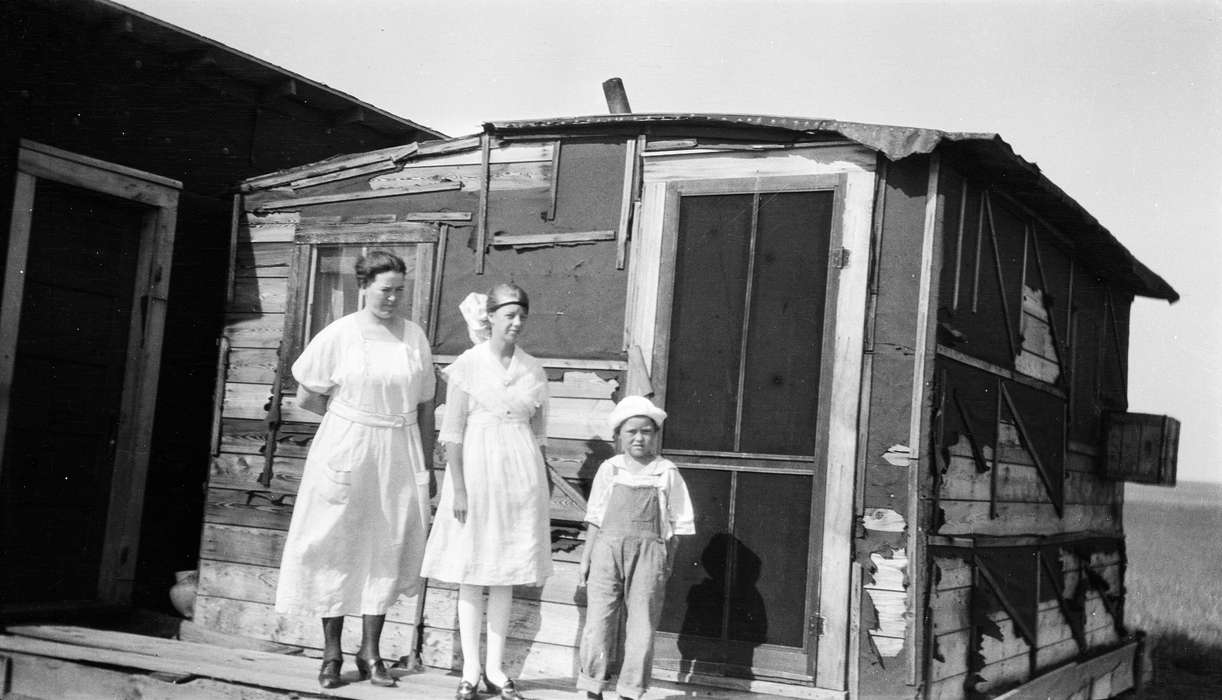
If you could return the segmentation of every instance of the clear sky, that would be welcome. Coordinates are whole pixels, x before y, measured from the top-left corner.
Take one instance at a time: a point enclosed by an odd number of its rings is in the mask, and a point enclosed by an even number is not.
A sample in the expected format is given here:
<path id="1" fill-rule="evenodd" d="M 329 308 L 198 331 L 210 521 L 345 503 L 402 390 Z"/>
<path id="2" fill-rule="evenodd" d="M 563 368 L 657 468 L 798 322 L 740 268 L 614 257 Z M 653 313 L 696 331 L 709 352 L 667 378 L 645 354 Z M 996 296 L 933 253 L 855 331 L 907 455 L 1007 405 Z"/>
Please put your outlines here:
<path id="1" fill-rule="evenodd" d="M 753 0 L 471 2 L 462 0 L 121 0 L 124 4 L 351 94 L 390 112 L 452 135 L 475 133 L 483 121 L 603 113 L 602 80 L 623 77 L 634 112 L 734 112 L 826 118 L 999 134 L 1102 222 L 1135 255 L 1170 282 L 1184 297 L 1175 305 L 1140 299 L 1134 304 L 1129 397 L 1131 411 L 1169 414 L 1181 420 L 1180 479 L 1222 481 L 1222 287 L 1222 21 L 1222 1 L 1028 2 L 833 2 Z"/>

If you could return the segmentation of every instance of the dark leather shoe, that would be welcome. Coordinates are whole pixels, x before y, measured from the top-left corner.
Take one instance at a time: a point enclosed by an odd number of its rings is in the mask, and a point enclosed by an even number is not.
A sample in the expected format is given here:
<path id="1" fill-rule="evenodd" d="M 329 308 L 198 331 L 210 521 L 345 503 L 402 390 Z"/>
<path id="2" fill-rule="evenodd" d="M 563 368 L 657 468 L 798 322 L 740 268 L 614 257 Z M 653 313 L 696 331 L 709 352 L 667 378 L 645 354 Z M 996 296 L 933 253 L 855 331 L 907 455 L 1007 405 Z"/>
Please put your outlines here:
<path id="1" fill-rule="evenodd" d="M 372 685 L 384 687 L 393 687 L 396 683 L 395 679 L 390 674 L 382 659 L 378 658 L 372 659 L 365 659 L 358 655 L 355 660 L 359 677 L 362 680 L 369 680 Z"/>
<path id="2" fill-rule="evenodd" d="M 342 662 L 342 658 L 338 659 L 323 659 L 318 678 L 320 686 L 325 689 L 333 689 L 343 685 L 340 673 Z"/>
<path id="3" fill-rule="evenodd" d="M 507 679 L 502 686 L 498 686 L 490 681 L 485 675 L 483 681 L 486 691 L 491 694 L 498 696 L 503 700 L 523 700 L 523 696 L 517 691 L 515 682 L 511 679 Z"/>
<path id="4" fill-rule="evenodd" d="M 455 696 L 455 700 L 477 700 L 477 696 L 478 698 L 476 686 L 467 681 L 464 680 L 459 683 Z"/>

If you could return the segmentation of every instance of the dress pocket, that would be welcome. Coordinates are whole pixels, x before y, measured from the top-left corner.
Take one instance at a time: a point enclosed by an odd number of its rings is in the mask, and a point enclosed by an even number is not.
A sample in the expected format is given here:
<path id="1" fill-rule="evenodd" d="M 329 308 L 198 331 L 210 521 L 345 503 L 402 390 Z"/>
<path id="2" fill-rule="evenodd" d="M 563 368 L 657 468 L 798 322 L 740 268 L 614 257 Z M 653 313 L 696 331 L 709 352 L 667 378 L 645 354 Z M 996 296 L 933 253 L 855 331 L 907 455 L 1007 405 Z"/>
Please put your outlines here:
<path id="1" fill-rule="evenodd" d="M 352 470 L 350 466 L 344 465 L 325 465 L 322 469 L 322 477 L 320 485 L 321 496 L 329 503 L 340 505 L 344 505 L 348 503 L 350 495 L 352 480 Z"/>

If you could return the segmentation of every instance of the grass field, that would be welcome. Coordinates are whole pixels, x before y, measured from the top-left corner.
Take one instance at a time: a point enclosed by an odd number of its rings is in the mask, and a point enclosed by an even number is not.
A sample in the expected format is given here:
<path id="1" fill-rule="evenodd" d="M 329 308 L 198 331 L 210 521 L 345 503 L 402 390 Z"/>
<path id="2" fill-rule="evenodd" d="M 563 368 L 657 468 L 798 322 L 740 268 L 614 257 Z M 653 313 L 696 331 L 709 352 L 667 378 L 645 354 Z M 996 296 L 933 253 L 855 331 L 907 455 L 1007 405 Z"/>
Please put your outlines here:
<path id="1" fill-rule="evenodd" d="M 1173 489 L 1131 486 L 1127 487 L 1124 520 L 1128 556 L 1126 620 L 1131 628 L 1147 631 L 1152 644 L 1154 679 L 1145 696 L 1153 700 L 1222 699 L 1222 484 L 1183 484 Z"/>

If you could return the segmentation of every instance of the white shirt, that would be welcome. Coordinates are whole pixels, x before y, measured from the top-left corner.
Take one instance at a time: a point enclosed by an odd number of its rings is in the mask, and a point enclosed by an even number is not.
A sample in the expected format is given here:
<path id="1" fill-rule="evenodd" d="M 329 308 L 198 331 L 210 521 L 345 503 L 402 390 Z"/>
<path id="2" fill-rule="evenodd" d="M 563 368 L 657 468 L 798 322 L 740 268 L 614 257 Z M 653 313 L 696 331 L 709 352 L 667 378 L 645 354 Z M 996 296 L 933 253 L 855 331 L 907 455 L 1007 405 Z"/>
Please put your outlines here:
<path id="1" fill-rule="evenodd" d="M 695 535 L 694 510 L 686 485 L 677 467 L 671 461 L 657 457 L 640 472 L 633 474 L 628 472 L 625 466 L 627 458 L 623 455 L 616 455 L 602 463 L 594 479 L 587 505 L 586 522 L 601 527 L 612 488 L 617 483 L 632 487 L 652 486 L 658 489 L 661 508 L 665 516 L 663 520 L 663 538 L 668 539 L 673 535 Z"/>

